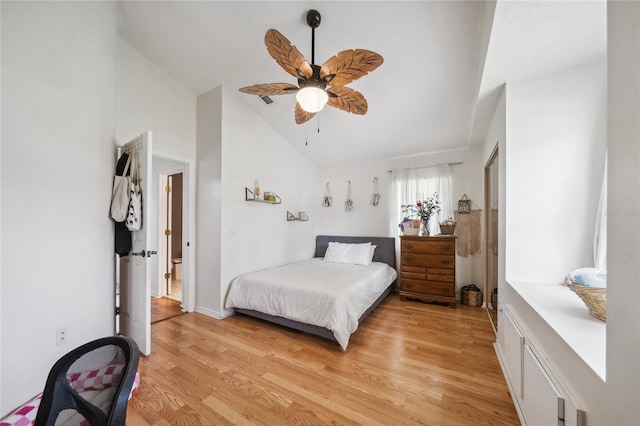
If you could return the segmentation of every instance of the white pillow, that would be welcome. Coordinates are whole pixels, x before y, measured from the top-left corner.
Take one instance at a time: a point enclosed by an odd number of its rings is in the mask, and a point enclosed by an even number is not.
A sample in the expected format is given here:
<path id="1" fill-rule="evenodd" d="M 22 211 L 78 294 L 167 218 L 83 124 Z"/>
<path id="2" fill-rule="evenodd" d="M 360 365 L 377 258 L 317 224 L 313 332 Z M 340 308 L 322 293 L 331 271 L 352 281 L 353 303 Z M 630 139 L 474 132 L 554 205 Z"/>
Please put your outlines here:
<path id="1" fill-rule="evenodd" d="M 371 263 L 373 253 L 371 247 L 371 243 L 352 244 L 335 242 L 329 242 L 328 247 L 323 260 L 328 262 L 350 264 L 358 264 L 367 265 Z"/>

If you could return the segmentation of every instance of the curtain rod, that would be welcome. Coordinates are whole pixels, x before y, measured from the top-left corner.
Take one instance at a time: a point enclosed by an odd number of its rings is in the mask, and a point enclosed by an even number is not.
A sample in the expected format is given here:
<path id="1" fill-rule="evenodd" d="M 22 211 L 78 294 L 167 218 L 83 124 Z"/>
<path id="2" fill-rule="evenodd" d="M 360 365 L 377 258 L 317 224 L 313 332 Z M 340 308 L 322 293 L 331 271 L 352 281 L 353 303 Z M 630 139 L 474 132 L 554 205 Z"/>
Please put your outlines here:
<path id="1" fill-rule="evenodd" d="M 395 169 L 391 170 L 387 170 L 388 173 L 392 173 L 395 170 L 395 171 L 404 170 L 413 170 L 426 168 L 435 167 L 443 165 L 450 165 L 448 166 L 455 165 L 459 165 L 464 163 L 460 160 L 459 162 L 445 163 L 434 164 L 425 166 L 415 167 L 403 168 Z"/>

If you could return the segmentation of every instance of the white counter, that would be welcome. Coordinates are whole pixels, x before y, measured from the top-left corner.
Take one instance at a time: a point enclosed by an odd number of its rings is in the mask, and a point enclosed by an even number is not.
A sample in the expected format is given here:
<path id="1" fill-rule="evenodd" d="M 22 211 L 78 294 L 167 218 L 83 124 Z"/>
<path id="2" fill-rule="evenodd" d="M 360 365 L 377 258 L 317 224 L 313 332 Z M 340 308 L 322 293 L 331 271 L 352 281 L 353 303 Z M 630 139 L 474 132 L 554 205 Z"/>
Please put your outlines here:
<path id="1" fill-rule="evenodd" d="M 595 318 L 590 315 L 584 303 L 576 294 L 563 284 L 532 283 L 508 281 L 511 286 L 572 349 L 604 382 L 606 375 L 606 323 Z"/>

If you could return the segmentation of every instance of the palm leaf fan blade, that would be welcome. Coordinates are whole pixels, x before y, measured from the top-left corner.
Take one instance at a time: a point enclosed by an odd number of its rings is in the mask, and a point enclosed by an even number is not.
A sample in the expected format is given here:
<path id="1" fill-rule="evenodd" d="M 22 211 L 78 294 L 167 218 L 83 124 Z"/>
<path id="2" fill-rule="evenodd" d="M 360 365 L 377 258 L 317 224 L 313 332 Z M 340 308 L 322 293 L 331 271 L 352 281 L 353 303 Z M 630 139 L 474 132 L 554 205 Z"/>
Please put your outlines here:
<path id="1" fill-rule="evenodd" d="M 343 86 L 364 76 L 373 71 L 383 63 L 383 58 L 379 54 L 363 49 L 356 49 L 352 50 L 347 50 L 340 52 L 325 62 L 320 69 L 320 78 L 332 86 Z"/>
<path id="2" fill-rule="evenodd" d="M 292 45 L 289 40 L 275 29 L 269 29 L 265 35 L 265 44 L 269 53 L 276 62 L 288 73 L 296 78 L 310 78 L 313 72 L 312 68 L 295 46 Z"/>
<path id="3" fill-rule="evenodd" d="M 238 89 L 243 93 L 260 96 L 266 96 L 281 95 L 294 94 L 300 89 L 296 86 L 291 84 L 285 83 L 270 83 L 266 84 L 258 84 Z"/>
<path id="4" fill-rule="evenodd" d="M 335 108 L 355 114 L 360 115 L 366 115 L 368 108 L 368 104 L 363 95 L 359 92 L 350 88 L 338 86 L 340 87 L 332 87 L 326 90 L 330 97 L 327 104 Z"/>
<path id="5" fill-rule="evenodd" d="M 308 121 L 316 115 L 316 113 L 308 112 L 303 109 L 297 101 L 295 108 L 295 122 L 298 124 L 302 124 Z"/>

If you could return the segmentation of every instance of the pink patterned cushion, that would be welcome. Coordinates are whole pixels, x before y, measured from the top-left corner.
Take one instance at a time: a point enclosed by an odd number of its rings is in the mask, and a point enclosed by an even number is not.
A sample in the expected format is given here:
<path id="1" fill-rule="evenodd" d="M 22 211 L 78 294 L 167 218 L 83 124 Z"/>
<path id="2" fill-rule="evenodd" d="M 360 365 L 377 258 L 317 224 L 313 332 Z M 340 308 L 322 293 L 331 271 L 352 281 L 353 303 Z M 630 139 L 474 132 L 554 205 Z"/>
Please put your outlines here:
<path id="1" fill-rule="evenodd" d="M 101 390 L 112 386 L 120 382 L 125 365 L 123 364 L 114 364 L 102 367 L 102 368 L 67 374 L 67 381 L 78 393 L 91 390 Z"/>
<path id="2" fill-rule="evenodd" d="M 107 388 L 119 381 L 124 365 L 119 364 L 117 365 L 107 366 L 100 369 L 70 374 L 67 377 L 76 391 L 79 392 L 91 390 L 98 390 Z M 42 398 L 42 394 L 40 394 L 4 418 L 0 419 L 0 426 L 30 426 L 34 424 L 38 408 Z M 129 398 L 129 399 L 135 394 L 140 382 L 140 376 L 137 371 Z M 88 421 L 84 420 L 78 426 L 89 426 Z"/>
<path id="3" fill-rule="evenodd" d="M 34 423 L 37 412 L 42 396 L 41 394 L 40 394 L 16 410 L 12 413 L 1 420 L 0 421 L 0 426 L 29 426 Z"/>

